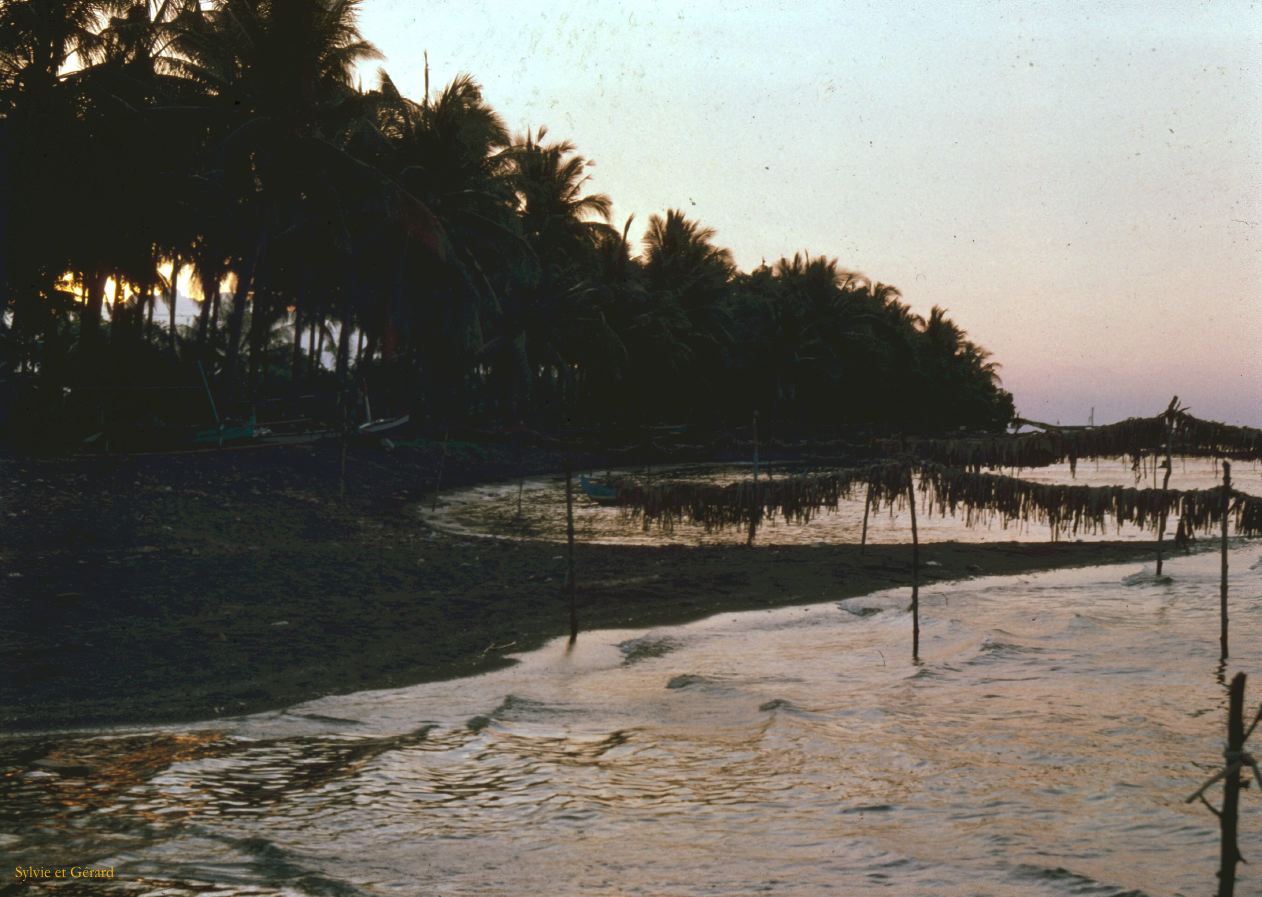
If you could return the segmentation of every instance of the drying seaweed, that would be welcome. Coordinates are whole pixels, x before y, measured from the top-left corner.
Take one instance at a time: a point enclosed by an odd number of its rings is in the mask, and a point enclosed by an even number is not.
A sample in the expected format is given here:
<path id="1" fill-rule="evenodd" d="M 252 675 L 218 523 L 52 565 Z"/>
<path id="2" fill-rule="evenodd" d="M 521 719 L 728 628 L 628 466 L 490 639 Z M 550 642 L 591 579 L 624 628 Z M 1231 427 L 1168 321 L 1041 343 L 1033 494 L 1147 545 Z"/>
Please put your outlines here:
<path id="1" fill-rule="evenodd" d="M 719 484 L 682 480 L 655 481 L 651 483 L 623 479 L 617 483 L 618 503 L 631 518 L 640 520 L 646 530 L 655 524 L 669 531 L 680 520 L 702 525 L 709 531 L 732 527 L 748 526 L 752 517 L 781 518 L 787 522 L 806 523 L 822 510 L 835 509 L 840 502 L 871 486 L 873 504 L 878 506 L 896 500 L 906 483 L 906 465 L 896 462 L 888 462 L 863 467 L 781 477 L 776 479 Z"/>
<path id="2" fill-rule="evenodd" d="M 1219 457 L 1234 460 L 1262 460 L 1262 429 L 1224 424 L 1219 422 L 1198 419 L 1184 411 L 1177 411 L 1173 416 L 1173 450 L 1175 454 Z"/>
<path id="3" fill-rule="evenodd" d="M 1053 537 L 1103 531 L 1109 524 L 1135 526 L 1155 533 L 1165 517 L 1178 516 L 1182 530 L 1207 530 L 1223 521 L 1222 487 L 1190 491 L 1039 483 L 1008 476 L 923 463 L 886 462 L 863 467 L 792 476 L 754 482 L 746 480 L 726 485 L 675 480 L 646 484 L 626 479 L 618 483 L 618 502 L 631 518 L 640 520 L 646 529 L 656 525 L 668 530 L 682 520 L 713 530 L 748 526 L 753 514 L 798 523 L 808 522 L 821 511 L 835 509 L 842 500 L 868 495 L 871 507 L 898 507 L 906 499 L 909 469 L 914 467 L 926 511 L 943 515 L 962 515 L 966 525 L 1021 522 L 1047 524 Z M 1262 536 L 1262 499 L 1231 490 L 1226 512 L 1238 535 Z"/>
<path id="4" fill-rule="evenodd" d="M 1111 523 L 1119 528 L 1125 525 L 1156 532 L 1170 515 L 1179 516 L 1184 529 L 1206 531 L 1221 522 L 1224 516 L 1223 487 L 1189 491 L 1108 486 L 1097 487 L 1040 483 L 1012 477 L 926 465 L 921 472 L 919 487 L 929 507 L 938 514 L 955 516 L 962 507 L 966 526 L 998 520 L 1005 524 L 1014 521 L 1047 524 L 1053 537 L 1101 532 Z M 1225 513 L 1238 535 L 1262 536 L 1262 500 L 1231 489 Z"/>
<path id="5" fill-rule="evenodd" d="M 944 438 L 882 440 L 876 445 L 885 455 L 904 455 L 953 467 L 977 470 L 984 468 L 1005 468 L 1028 469 L 1066 462 L 1074 472 L 1079 459 L 1120 457 L 1130 459 L 1137 472 L 1144 470 L 1145 460 L 1165 456 L 1168 440 L 1173 455 L 1250 460 L 1262 459 L 1262 430 L 1202 420 L 1184 411 L 1173 409 L 1152 418 L 1133 418 L 1098 427 L 1057 429 L 1010 435 L 990 435 Z"/>

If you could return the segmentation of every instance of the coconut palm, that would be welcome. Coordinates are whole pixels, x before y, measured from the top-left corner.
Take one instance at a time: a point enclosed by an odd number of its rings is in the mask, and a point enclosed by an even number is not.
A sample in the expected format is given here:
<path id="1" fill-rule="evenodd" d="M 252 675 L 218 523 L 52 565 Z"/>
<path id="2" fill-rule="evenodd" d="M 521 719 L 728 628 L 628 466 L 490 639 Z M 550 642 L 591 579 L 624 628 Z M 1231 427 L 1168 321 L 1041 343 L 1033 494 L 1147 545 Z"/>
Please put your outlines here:
<path id="1" fill-rule="evenodd" d="M 688 316 L 696 339 L 717 350 L 729 340 L 728 322 L 725 307 L 730 280 L 735 270 L 729 251 L 714 244 L 715 231 L 688 219 L 679 210 L 668 210 L 665 216 L 652 215 L 644 239 L 643 267 L 648 289 L 659 297 L 669 297 L 681 307 Z"/>
<path id="2" fill-rule="evenodd" d="M 186 113 L 204 100 L 199 85 L 178 76 L 176 45 L 186 21 L 200 11 L 199 0 L 145 0 L 110 18 L 89 58 L 94 63 L 83 75 L 97 93 L 104 93 L 131 109 L 139 110 L 142 121 L 131 125 L 139 138 L 121 142 L 125 172 L 134 172 L 140 183 L 121 185 L 133 199 L 132 206 L 148 214 L 141 227 L 132 229 L 134 237 L 147 237 L 153 257 L 164 258 L 172 267 L 169 275 L 157 274 L 147 278 L 151 298 L 159 286 L 169 311 L 167 345 L 173 352 L 177 346 L 176 289 L 180 272 L 196 237 L 198 217 L 189 199 L 197 190 L 192 178 L 195 160 L 203 142 L 200 122 Z M 131 165 L 138 156 L 147 160 L 144 166 Z M 151 299 L 148 309 L 150 322 L 155 308 Z M 160 229 L 152 221 L 161 220 Z"/>
<path id="3" fill-rule="evenodd" d="M 724 289 L 734 269 L 729 251 L 714 244 L 715 231 L 688 219 L 680 210 L 670 209 L 664 216 L 652 215 L 644 240 L 644 260 L 645 272 L 650 288 L 659 291 L 673 291 L 683 298 L 686 307 L 699 309 L 714 302 Z"/>
<path id="4" fill-rule="evenodd" d="M 730 352 L 733 337 L 730 304 L 730 285 L 735 269 L 729 251 L 714 243 L 715 231 L 687 218 L 681 211 L 672 209 L 664 215 L 652 215 L 643 239 L 643 270 L 653 309 L 664 321 L 676 320 L 680 312 L 686 320 L 689 354 L 693 360 L 692 392 L 677 393 L 671 414 L 677 419 L 695 415 L 696 410 L 714 406 L 701 399 L 703 395 L 723 393 L 719 385 L 731 375 Z"/>
<path id="5" fill-rule="evenodd" d="M 630 226 L 610 227 L 610 198 L 592 191 L 591 162 L 541 127 L 513 140 L 473 77 L 460 75 L 435 93 L 408 100 L 385 73 L 370 92 L 356 88 L 356 67 L 377 54 L 356 29 L 358 0 L 15 0 L 0 7 L 0 161 L 9 222 L 0 261 L 0 362 L 63 380 L 173 377 L 192 358 L 208 362 L 230 395 L 246 382 L 253 392 L 320 373 L 328 345 L 343 389 L 355 364 L 387 377 L 398 399 L 446 420 L 465 416 L 611 419 L 743 421 L 753 407 L 807 427 L 829 420 L 857 426 L 996 426 L 1011 416 L 1011 397 L 1000 388 L 995 362 L 939 307 L 922 321 L 889 285 L 872 282 L 826 257 L 800 253 L 742 275 L 710 229 L 673 208 L 650 218 L 639 255 L 631 249 Z M 176 320 L 176 282 L 189 267 L 204 296 L 196 324 L 182 339 Z M 171 316 L 161 340 L 152 324 L 159 300 Z"/>
<path id="6" fill-rule="evenodd" d="M 502 299 L 502 312 L 497 322 L 495 334 L 481 355 L 511 375 L 516 417 L 532 390 L 537 401 L 559 407 L 559 398 L 573 399 L 577 373 L 576 360 L 591 344 L 591 340 L 608 338 L 607 322 L 594 305 L 600 295 L 594 280 L 602 241 L 617 235 L 608 222 L 612 203 L 606 195 L 587 193 L 591 162 L 575 152 L 573 145 L 565 141 L 546 143 L 547 130 L 542 128 L 519 139 L 508 151 L 517 211 L 524 240 L 536 262 L 535 276 L 512 283 Z"/>
<path id="7" fill-rule="evenodd" d="M 446 237 L 447 261 L 443 266 L 384 263 L 382 269 L 392 272 L 377 292 L 380 301 L 364 322 L 368 332 L 367 355 L 370 359 L 380 338 L 387 363 L 402 343 L 431 380 L 463 388 L 464 371 L 477 364 L 476 358 L 494 353 L 485 346 L 502 310 L 503 298 L 512 284 L 529 283 L 538 276 L 535 258 L 520 230 L 507 128 L 483 98 L 479 84 L 462 74 L 441 90 L 417 102 L 403 97 L 387 74 L 382 71 L 380 87 L 370 97 L 375 106 L 374 129 L 354 134 L 352 150 L 388 173 L 432 210 Z M 456 405 L 465 400 L 453 395 L 448 400 Z"/>
<path id="8" fill-rule="evenodd" d="M 4 98 L 0 110 L 8 115 L 25 110 L 26 114 L 35 114 L 30 105 L 55 92 L 67 67 L 75 57 L 90 57 L 98 51 L 103 41 L 99 28 L 102 19 L 113 13 L 123 12 L 129 4 L 123 0 L 26 0 L 7 4 L 0 11 L 0 93 Z"/>
<path id="9" fill-rule="evenodd" d="M 920 424 L 930 429 L 943 429 L 953 426 L 988 428 L 1005 425 L 1013 413 L 1011 396 L 999 387 L 998 365 L 989 360 L 989 353 L 968 339 L 966 332 L 947 316 L 946 309 L 935 305 L 923 327 L 919 364 L 926 381 L 926 400 L 920 416 Z"/>
<path id="10" fill-rule="evenodd" d="M 93 163 L 85 173 L 70 173 L 71 178 L 93 179 L 95 167 L 111 171 L 111 177 L 83 184 L 84 194 L 111 211 L 116 226 L 103 233 L 84 233 L 83 241 L 100 253 L 116 278 L 129 284 L 133 307 L 113 307 L 110 333 L 115 340 L 124 335 L 129 321 L 132 335 L 139 335 L 143 313 L 147 310 L 151 320 L 158 281 L 158 257 L 175 255 L 191 238 L 186 217 L 179 214 L 178 202 L 195 149 L 197 131 L 184 119 L 164 120 L 159 110 L 186 101 L 186 84 L 166 72 L 164 54 L 170 43 L 174 18 L 191 0 L 163 0 L 158 4 L 140 3 L 104 20 L 96 39 L 78 54 L 83 66 L 65 75 L 66 85 L 77 93 L 79 124 L 91 141 Z M 92 226 L 91 217 L 78 223 Z"/>
<path id="11" fill-rule="evenodd" d="M 66 85 L 65 76 L 76 60 L 90 55 L 99 43 L 98 26 L 102 18 L 123 5 L 109 0 L 26 0 L 0 6 L 0 115 L 5 121 L 0 154 L 7 158 L 10 177 L 6 203 L 12 221 L 22 225 L 7 227 L 4 253 L 9 263 L 0 303 L 0 322 L 13 310 L 12 339 L 5 341 L 9 351 L 21 353 L 20 346 L 38 330 L 26 322 L 45 316 L 44 304 L 52 301 L 53 284 L 72 266 L 71 259 L 83 244 L 67 236 L 61 211 L 82 200 L 67 174 L 84 169 L 85 135 L 79 126 L 75 90 Z M 99 315 L 99 298 L 92 311 Z M 89 326 L 96 323 L 90 313 Z"/>
<path id="12" fill-rule="evenodd" d="M 282 306 L 332 306 L 342 324 L 337 355 L 339 376 L 347 376 L 352 327 L 365 316 L 356 309 L 373 292 L 367 287 L 373 273 L 365 258 L 383 221 L 392 222 L 395 240 L 441 254 L 441 229 L 427 208 L 390 177 L 348 152 L 347 137 L 355 130 L 347 123 L 369 113 L 370 107 L 354 86 L 356 64 L 380 55 L 356 30 L 357 0 L 318 0 L 302 3 L 266 3 L 259 0 L 225 0 L 189 18 L 179 42 L 182 74 L 204 86 L 211 98 L 209 115 L 218 137 L 212 141 L 208 173 L 231 200 L 231 233 L 222 249 L 237 277 L 236 297 L 228 321 L 228 370 L 234 371 L 247 296 Z M 319 255 L 332 277 L 318 283 L 323 296 L 312 296 L 310 271 L 294 259 Z M 262 331 L 250 345 L 261 347 Z"/>
<path id="13" fill-rule="evenodd" d="M 573 144 L 567 141 L 543 143 L 549 131 L 541 126 L 533 134 L 529 131 L 512 147 L 511 158 L 515 166 L 515 184 L 523 230 L 538 254 L 551 265 L 560 267 L 586 260 L 585 255 L 594 250 L 600 240 L 613 232 L 608 222 L 613 204 L 607 195 L 585 192 L 592 176 L 586 171 L 595 164 L 577 153 Z"/>

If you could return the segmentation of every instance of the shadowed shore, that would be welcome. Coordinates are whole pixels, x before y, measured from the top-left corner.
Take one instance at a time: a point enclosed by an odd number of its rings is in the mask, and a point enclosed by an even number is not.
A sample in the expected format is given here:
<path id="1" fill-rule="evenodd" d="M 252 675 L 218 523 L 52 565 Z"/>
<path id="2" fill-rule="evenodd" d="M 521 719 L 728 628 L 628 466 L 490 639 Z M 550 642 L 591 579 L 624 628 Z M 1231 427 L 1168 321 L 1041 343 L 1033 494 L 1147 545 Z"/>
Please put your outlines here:
<path id="1" fill-rule="evenodd" d="M 528 650 L 568 631 L 562 545 L 536 542 L 456 538 L 420 525 L 411 507 L 433 486 L 441 452 L 437 444 L 413 450 L 356 449 L 350 455 L 347 501 L 338 500 L 336 447 L 300 447 L 188 455 L 104 456 L 41 460 L 0 456 L 0 601 L 6 621 L 0 644 L 0 723 L 9 730 L 100 724 L 183 721 L 266 710 L 329 694 L 471 675 L 504 665 L 503 654 Z M 910 582 L 910 546 L 842 546 L 711 547 L 578 546 L 579 619 L 583 629 L 651 627 L 697 619 L 715 613 L 833 600 Z M 922 583 L 1154 557 L 1151 543 L 1067 543 L 935 544 L 922 547 Z M 521 462 L 511 449 L 460 444 L 449 449 L 443 480 L 450 487 L 558 469 L 559 458 L 533 450 Z"/>

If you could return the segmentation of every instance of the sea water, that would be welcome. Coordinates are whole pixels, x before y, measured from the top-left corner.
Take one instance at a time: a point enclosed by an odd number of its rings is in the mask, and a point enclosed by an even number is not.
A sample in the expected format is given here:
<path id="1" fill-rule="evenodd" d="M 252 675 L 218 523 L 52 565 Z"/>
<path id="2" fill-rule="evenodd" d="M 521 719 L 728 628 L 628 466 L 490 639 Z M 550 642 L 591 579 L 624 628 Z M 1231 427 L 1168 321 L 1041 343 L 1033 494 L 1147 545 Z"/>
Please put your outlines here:
<path id="1" fill-rule="evenodd" d="M 934 585 L 922 591 L 922 660 L 912 663 L 906 589 L 775 611 L 729 614 L 671 629 L 588 632 L 571 649 L 561 640 L 520 658 L 516 666 L 476 678 L 321 699 L 280 712 L 179 727 L 36 735 L 1 740 L 0 844 L 10 863 L 113 866 L 117 878 L 90 885 L 101 894 L 743 895 L 750 894 L 1045 895 L 1203 895 L 1213 889 L 1218 847 L 1217 820 L 1202 805 L 1183 802 L 1220 764 L 1225 725 L 1225 678 L 1242 669 L 1253 674 L 1248 703 L 1262 699 L 1262 552 L 1255 544 L 1232 552 L 1232 657 L 1224 668 L 1218 658 L 1218 555 L 1208 552 L 1170 560 L 1170 582 L 1124 583 L 1134 564 Z M 1241 846 L 1246 857 L 1262 856 L 1262 802 L 1251 788 L 1242 794 Z M 1262 873 L 1243 865 L 1238 894 L 1262 894 Z"/>
<path id="2" fill-rule="evenodd" d="M 1184 800 L 1222 764 L 1227 682 L 1237 670 L 1251 674 L 1248 705 L 1262 701 L 1262 547 L 1253 541 L 1231 550 L 1232 658 L 1219 663 L 1218 553 L 1173 554 L 1161 582 L 1130 564 L 930 585 L 921 591 L 922 657 L 913 663 L 906 589 L 769 611 L 723 614 L 683 627 L 584 632 L 573 647 L 555 641 L 505 669 L 475 678 L 325 698 L 278 712 L 186 725 L 0 737 L 0 844 L 11 874 L 14 866 L 113 868 L 114 879 L 70 884 L 86 893 L 141 895 L 822 895 L 1204 895 L 1215 888 L 1219 825 L 1207 808 Z M 1250 860 L 1262 854 L 1262 796 L 1250 787 L 1241 798 L 1241 849 Z M 1236 894 L 1262 896 L 1262 872 L 1246 864 Z M 41 879 L 20 891 L 57 893 L 63 882 Z"/>

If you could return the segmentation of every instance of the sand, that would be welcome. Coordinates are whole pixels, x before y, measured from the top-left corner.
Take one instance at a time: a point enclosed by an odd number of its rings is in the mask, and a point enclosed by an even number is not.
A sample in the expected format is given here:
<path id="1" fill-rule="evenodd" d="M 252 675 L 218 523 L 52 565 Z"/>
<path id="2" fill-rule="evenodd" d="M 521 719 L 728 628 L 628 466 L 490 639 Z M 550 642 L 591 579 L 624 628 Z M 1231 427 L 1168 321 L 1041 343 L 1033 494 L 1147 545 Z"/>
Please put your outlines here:
<path id="1" fill-rule="evenodd" d="M 352 448 L 345 499 L 339 498 L 337 446 L 287 447 L 177 455 L 90 456 L 56 459 L 0 457 L 0 603 L 5 621 L 0 649 L 0 725 L 9 731 L 195 720 L 277 708 L 324 695 L 478 674 L 508 663 L 503 655 L 533 648 L 569 630 L 561 545 L 458 537 L 427 529 L 414 510 L 434 485 L 442 451 L 435 443 L 418 449 Z M 711 547 L 578 546 L 578 612 L 581 629 L 659 627 L 722 612 L 835 600 L 910 582 L 910 546 Z M 922 549 L 922 582 L 1152 558 L 1151 543 L 937 544 Z M 560 459 L 544 450 L 519 454 L 509 446 L 461 444 L 450 446 L 442 480 L 449 487 L 559 469 Z"/>

